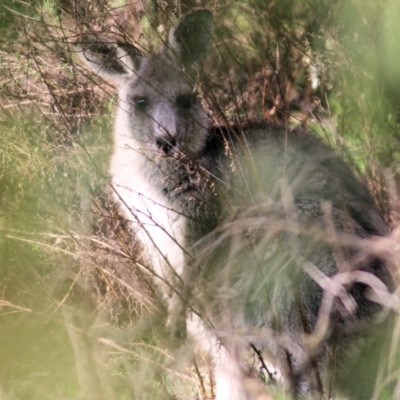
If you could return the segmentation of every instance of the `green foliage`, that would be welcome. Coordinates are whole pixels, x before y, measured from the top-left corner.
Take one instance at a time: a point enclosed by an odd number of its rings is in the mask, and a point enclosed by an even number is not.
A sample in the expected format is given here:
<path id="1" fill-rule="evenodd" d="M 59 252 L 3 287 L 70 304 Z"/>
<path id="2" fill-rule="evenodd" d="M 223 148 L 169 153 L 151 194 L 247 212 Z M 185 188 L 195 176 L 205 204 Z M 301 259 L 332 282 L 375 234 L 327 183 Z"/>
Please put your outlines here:
<path id="1" fill-rule="evenodd" d="M 287 0 L 209 1 L 148 1 L 146 8 L 123 1 L 106 1 L 4 0 L 0 6 L 0 390 L 1 399 L 78 399 L 88 390 L 104 389 L 103 399 L 207 398 L 213 392 L 206 360 L 197 372 L 188 361 L 193 355 L 190 348 L 173 363 L 171 345 L 164 324 L 166 317 L 162 302 L 144 274 L 136 277 L 137 245 L 108 198 L 108 161 L 111 149 L 112 114 L 116 104 L 110 85 L 100 82 L 80 66 L 72 44 L 79 33 L 92 29 L 118 39 L 133 41 L 150 52 L 180 15 L 197 6 L 211 8 L 216 20 L 214 51 L 205 64 L 206 78 L 202 89 L 211 111 L 218 105 L 229 120 L 261 119 L 284 124 L 304 124 L 338 150 L 369 184 L 388 220 L 398 221 L 398 215 L 388 210 L 388 197 L 382 169 L 389 168 L 396 183 L 400 173 L 399 129 L 400 71 L 398 67 L 400 8 L 397 1 L 353 0 L 344 2 Z M 275 400 L 288 398 L 276 388 L 267 388 Z M 393 363 L 386 373 L 389 377 L 398 364 Z M 85 359 L 92 359 L 85 369 L 81 365 Z M 210 112 L 216 122 L 219 116 Z"/>

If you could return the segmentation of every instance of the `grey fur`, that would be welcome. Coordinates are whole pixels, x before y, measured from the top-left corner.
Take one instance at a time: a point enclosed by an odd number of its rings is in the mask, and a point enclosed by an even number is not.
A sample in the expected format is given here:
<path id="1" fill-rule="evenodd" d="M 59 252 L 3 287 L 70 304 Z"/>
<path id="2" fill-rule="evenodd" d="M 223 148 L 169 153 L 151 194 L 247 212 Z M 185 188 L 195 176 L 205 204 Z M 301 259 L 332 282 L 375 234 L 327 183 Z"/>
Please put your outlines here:
<path id="1" fill-rule="evenodd" d="M 353 332 L 364 321 L 369 321 L 382 309 L 365 298 L 366 286 L 358 283 L 349 286 L 347 294 L 339 295 L 327 313 L 332 317 L 319 344 L 310 351 L 305 338 L 317 329 L 325 293 L 310 273 L 317 270 L 324 277 L 333 277 L 352 268 L 368 272 L 379 278 L 390 288 L 391 280 L 386 267 L 375 257 L 365 257 L 355 263 L 359 253 L 351 238 L 366 238 L 372 235 L 386 235 L 387 227 L 367 189 L 357 179 L 345 163 L 308 130 L 250 123 L 244 127 L 209 127 L 207 115 L 193 90 L 194 85 L 187 73 L 193 64 L 203 58 L 211 47 L 212 14 L 200 9 L 183 18 L 169 36 L 169 45 L 154 56 L 144 57 L 134 46 L 85 39 L 81 45 L 82 57 L 97 74 L 115 82 L 119 88 L 119 101 L 114 132 L 115 146 L 111 164 L 112 181 L 117 201 L 135 229 L 146 250 L 147 262 L 151 264 L 158 282 L 170 303 L 172 326 L 179 324 L 183 315 L 187 316 L 188 330 L 202 330 L 198 341 L 213 354 L 216 366 L 217 400 L 238 400 L 253 398 L 242 378 L 247 372 L 236 356 L 249 341 L 276 362 L 294 394 L 320 394 L 322 383 L 324 392 L 330 378 L 327 366 L 334 348 L 338 345 L 343 365 L 334 376 L 340 386 L 342 375 L 353 375 L 357 381 L 357 371 L 346 371 L 358 358 L 349 353 L 362 354 L 367 335 Z M 359 391 L 351 384 L 341 388 L 354 398 L 368 398 L 372 389 L 366 384 Z M 328 232 L 342 240 L 336 244 Z M 381 343 L 381 339 L 369 334 L 373 341 Z M 236 333 L 242 340 L 231 340 Z M 343 237 L 349 238 L 348 244 L 343 244 Z"/>

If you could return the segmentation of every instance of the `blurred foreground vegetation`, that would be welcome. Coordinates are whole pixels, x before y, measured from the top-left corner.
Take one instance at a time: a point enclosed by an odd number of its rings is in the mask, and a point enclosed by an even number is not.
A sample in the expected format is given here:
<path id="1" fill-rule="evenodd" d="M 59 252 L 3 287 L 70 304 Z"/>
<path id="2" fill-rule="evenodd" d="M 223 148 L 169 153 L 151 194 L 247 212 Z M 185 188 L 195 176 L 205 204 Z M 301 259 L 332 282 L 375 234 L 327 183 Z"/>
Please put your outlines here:
<path id="1" fill-rule="evenodd" d="M 400 72 L 398 57 L 400 50 L 400 4 L 394 0 L 301 1 L 287 0 L 276 2 L 265 0 L 215 1 L 199 0 L 171 1 L 97 0 L 76 2 L 72 0 L 4 0 L 0 6 L 0 380 L 0 400 L 19 399 L 211 399 L 214 393 L 207 362 L 190 363 L 190 343 L 173 362 L 164 326 L 165 310 L 147 275 L 137 267 L 138 246 L 110 200 L 107 169 L 111 147 L 112 116 L 115 103 L 113 87 L 94 78 L 79 62 L 72 44 L 79 34 L 86 31 L 103 32 L 110 37 L 137 43 L 146 51 L 157 45 L 176 19 L 192 8 L 205 7 L 213 11 L 216 21 L 214 50 L 207 60 L 204 94 L 221 108 L 228 120 L 260 119 L 283 124 L 305 124 L 340 152 L 371 190 L 388 223 L 396 230 L 399 222 L 400 158 Z M 397 374 L 392 370 L 383 373 L 375 394 L 379 400 L 384 386 L 400 387 Z M 284 398 L 271 386 L 272 399 Z M 221 117 L 210 112 L 210 117 L 217 123 Z"/>

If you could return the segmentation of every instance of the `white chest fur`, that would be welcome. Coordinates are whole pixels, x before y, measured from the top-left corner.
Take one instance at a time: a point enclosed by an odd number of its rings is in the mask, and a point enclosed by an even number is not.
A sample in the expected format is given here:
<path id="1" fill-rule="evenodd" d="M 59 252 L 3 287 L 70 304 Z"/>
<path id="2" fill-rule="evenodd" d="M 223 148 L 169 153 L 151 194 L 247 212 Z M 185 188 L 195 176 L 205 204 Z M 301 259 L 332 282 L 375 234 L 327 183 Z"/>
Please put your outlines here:
<path id="1" fill-rule="evenodd" d="M 111 171 L 113 188 L 115 192 L 114 197 L 121 206 L 126 218 L 129 220 L 144 248 L 145 261 L 153 270 L 155 274 L 163 279 L 169 279 L 174 273 L 181 274 L 183 269 L 184 259 L 184 240 L 185 218 L 174 210 L 158 188 L 150 181 L 146 172 L 149 162 L 143 154 L 137 142 L 121 130 L 116 129 L 115 138 L 116 144 L 111 161 Z"/>

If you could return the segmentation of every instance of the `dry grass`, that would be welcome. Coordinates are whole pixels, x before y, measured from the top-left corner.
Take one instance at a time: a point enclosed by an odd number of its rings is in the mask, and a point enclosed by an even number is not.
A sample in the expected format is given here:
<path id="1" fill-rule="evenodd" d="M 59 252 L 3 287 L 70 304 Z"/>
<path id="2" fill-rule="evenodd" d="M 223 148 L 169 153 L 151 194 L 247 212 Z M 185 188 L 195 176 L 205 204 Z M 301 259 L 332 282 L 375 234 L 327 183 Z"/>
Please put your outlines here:
<path id="1" fill-rule="evenodd" d="M 194 363 L 193 346 L 171 338 L 165 327 L 167 316 L 162 298 L 140 256 L 140 246 L 110 198 L 107 173 L 111 144 L 112 115 L 115 104 L 114 89 L 107 83 L 93 77 L 79 62 L 72 44 L 81 33 L 89 30 L 136 43 L 146 51 L 152 51 L 178 15 L 194 6 L 208 7 L 215 12 L 217 23 L 213 56 L 208 59 L 205 70 L 211 71 L 202 85 L 206 105 L 214 122 L 255 119 L 308 126 L 341 152 L 371 189 L 380 207 L 393 228 L 389 237 L 351 242 L 360 253 L 378 256 L 387 261 L 396 280 L 399 272 L 398 153 L 395 149 L 400 136 L 395 112 L 374 81 L 372 68 L 354 48 L 369 49 L 373 32 L 359 29 L 360 42 L 349 44 L 345 13 L 339 6 L 326 4 L 305 6 L 290 1 L 287 8 L 261 1 L 233 2 L 182 2 L 179 9 L 173 2 L 49 1 L 10 2 L 4 10 L 8 22 L 0 46 L 0 267 L 0 399 L 203 399 L 212 399 L 214 389 L 207 356 L 199 353 Z M 394 398 L 400 394 L 398 375 L 398 350 L 399 322 L 397 317 L 390 338 L 390 350 L 382 356 L 382 366 L 374 398 L 383 400 L 388 387 L 394 388 Z M 353 5 L 371 25 L 379 11 L 383 25 L 385 10 L 372 0 L 361 6 L 354 0 Z M 304 360 L 324 342 L 327 324 L 322 313 L 315 335 L 304 335 L 310 349 Z M 258 381 L 248 378 L 248 386 L 257 399 L 282 399 L 286 397 L 271 384 L 267 396 Z M 377 286 L 374 299 L 398 313 L 399 308 L 398 292 L 391 296 Z M 341 282 L 327 282 L 304 263 L 301 268 L 327 288 L 343 285 L 355 276 L 345 276 Z M 286 232 L 296 229 L 276 220 L 268 222 Z M 250 351 L 249 362 L 258 374 L 257 356 Z M 319 71 L 319 86 L 313 88 L 312 72 Z M 203 308 L 206 294 L 193 307 Z M 279 339 L 283 344 L 291 341 L 283 334 Z M 326 289 L 326 302 L 329 306 L 331 291 Z M 328 242 L 348 239 L 328 237 Z M 270 237 L 263 241 L 272 244 L 276 238 Z"/>

